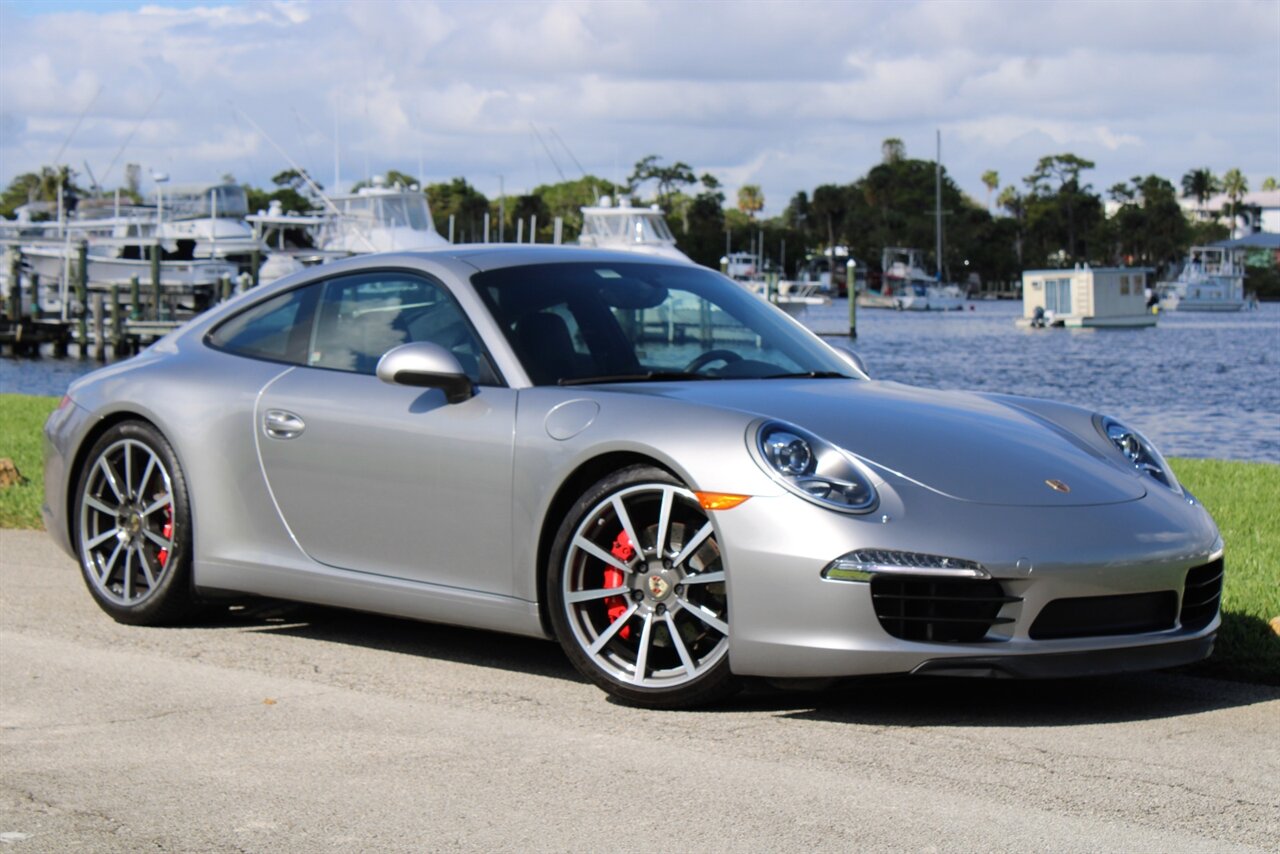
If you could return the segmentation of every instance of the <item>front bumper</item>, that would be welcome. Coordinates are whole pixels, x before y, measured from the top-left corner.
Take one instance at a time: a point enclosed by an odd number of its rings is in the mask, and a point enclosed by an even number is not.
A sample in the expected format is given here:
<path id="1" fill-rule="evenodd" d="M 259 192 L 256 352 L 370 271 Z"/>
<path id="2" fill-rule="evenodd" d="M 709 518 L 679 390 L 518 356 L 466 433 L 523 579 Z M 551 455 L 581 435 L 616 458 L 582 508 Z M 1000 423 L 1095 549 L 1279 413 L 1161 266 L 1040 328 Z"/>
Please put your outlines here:
<path id="1" fill-rule="evenodd" d="M 726 560 L 730 607 L 730 665 L 734 673 L 779 678 L 816 678 L 895 673 L 950 673 L 954 675 L 1051 676 L 1087 675 L 1174 666 L 1208 656 L 1221 620 L 1218 616 L 1189 630 L 1175 620 L 1158 631 L 1036 640 L 1030 629 L 1049 602 L 1080 597 L 1113 597 L 1173 591 L 1179 614 L 1188 571 L 1209 562 L 1222 547 L 1215 524 L 1203 508 L 1184 497 L 1154 490 L 1141 500 L 1109 505 L 1052 508 L 995 506 L 956 501 L 919 488 L 895 486 L 881 491 L 881 507 L 866 516 L 846 516 L 826 511 L 793 496 L 756 497 L 735 509 L 714 514 Z M 821 571 L 834 559 L 856 549 L 898 550 L 977 561 L 1014 601 L 1000 607 L 1001 620 L 978 642 L 935 642 L 895 638 L 881 624 L 867 583 L 825 580 Z"/>
<path id="2" fill-rule="evenodd" d="M 70 540 L 70 526 L 67 511 L 70 492 L 76 487 L 72 479 L 78 474 L 72 470 L 74 453 L 98 419 L 71 400 L 66 400 L 49 416 L 44 427 L 44 480 L 45 492 L 41 510 L 44 527 L 59 547 L 72 556 L 76 556 Z"/>

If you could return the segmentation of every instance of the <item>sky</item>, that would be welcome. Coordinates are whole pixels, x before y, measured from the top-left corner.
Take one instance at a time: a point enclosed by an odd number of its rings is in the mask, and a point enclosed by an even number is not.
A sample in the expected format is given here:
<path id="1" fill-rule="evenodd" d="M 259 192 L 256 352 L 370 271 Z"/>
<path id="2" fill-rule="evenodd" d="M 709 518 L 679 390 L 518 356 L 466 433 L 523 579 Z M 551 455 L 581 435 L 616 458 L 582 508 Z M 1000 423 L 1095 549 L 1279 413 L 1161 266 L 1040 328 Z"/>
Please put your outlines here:
<path id="1" fill-rule="evenodd" d="M 303 2 L 130 2 L 126 0 L 0 0 L 0 182 L 58 161 L 109 188 L 121 185 L 126 162 L 179 183 L 216 181 L 226 174 L 260 187 L 296 162 L 331 189 L 394 168 L 433 183 L 461 175 L 490 197 L 589 174 L 621 181 L 646 154 L 716 175 L 732 200 L 743 183 L 762 186 L 767 214 L 780 213 L 795 192 L 857 180 L 880 160 L 883 139 L 900 138 L 910 156 L 933 160 L 940 130 L 943 164 L 961 188 L 984 204 L 989 198 L 980 176 L 994 168 L 1002 186 L 1019 186 L 1042 156 L 1069 152 L 1097 163 L 1084 177 L 1098 193 L 1123 180 L 1154 173 L 1176 183 L 1192 168 L 1241 169 L 1254 190 L 1269 176 L 1280 177 L 1280 0 L 1198 2 L 1115 0 L 753 2 L 632 2 L 429 2 Z"/>

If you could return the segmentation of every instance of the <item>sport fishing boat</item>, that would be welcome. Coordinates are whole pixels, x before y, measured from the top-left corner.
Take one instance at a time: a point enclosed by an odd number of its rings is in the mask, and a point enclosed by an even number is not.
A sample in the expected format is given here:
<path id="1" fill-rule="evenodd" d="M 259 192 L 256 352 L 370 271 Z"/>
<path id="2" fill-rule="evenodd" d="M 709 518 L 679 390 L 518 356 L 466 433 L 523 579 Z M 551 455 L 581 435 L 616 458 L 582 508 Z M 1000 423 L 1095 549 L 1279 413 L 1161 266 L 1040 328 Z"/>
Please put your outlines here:
<path id="1" fill-rule="evenodd" d="M 1162 311 L 1188 311 L 1217 312 L 1240 311 L 1246 304 L 1243 287 L 1244 274 L 1243 251 L 1211 246 L 1199 246 L 1190 248 L 1188 257 L 1175 280 L 1157 284 L 1159 306 Z"/>
<path id="2" fill-rule="evenodd" d="M 602 196 L 596 206 L 582 206 L 583 227 L 577 243 L 583 246 L 628 251 L 693 263 L 691 259 L 676 247 L 676 242 L 658 205 L 653 205 L 647 208 L 635 207 L 624 199 L 615 204 L 610 196 Z"/>

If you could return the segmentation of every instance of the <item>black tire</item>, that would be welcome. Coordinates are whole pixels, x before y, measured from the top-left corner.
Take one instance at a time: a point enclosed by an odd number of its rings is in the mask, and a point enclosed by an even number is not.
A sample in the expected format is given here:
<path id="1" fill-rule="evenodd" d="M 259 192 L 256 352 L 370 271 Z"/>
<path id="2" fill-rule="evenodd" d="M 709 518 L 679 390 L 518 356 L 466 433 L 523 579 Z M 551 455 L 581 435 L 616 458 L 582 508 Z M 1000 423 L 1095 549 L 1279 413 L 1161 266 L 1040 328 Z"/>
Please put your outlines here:
<path id="1" fill-rule="evenodd" d="M 583 675 L 617 699 L 635 706 L 658 709 L 678 709 L 709 705 L 733 695 L 739 686 L 728 666 L 728 610 L 724 568 L 714 530 L 694 495 L 667 472 L 652 466 L 638 465 L 622 469 L 595 484 L 573 505 L 560 527 L 551 550 L 546 593 L 555 634 L 570 660 Z M 668 509 L 661 553 L 657 543 L 664 505 Z M 627 532 L 628 527 L 640 541 L 637 548 Z M 609 589 L 621 595 L 603 595 Z"/>
<path id="2" fill-rule="evenodd" d="M 86 585 L 97 604 L 117 622 L 135 625 L 165 625 L 183 622 L 200 608 L 193 586 L 191 519 L 185 478 L 171 445 L 153 426 L 139 421 L 126 421 L 113 426 L 93 445 L 78 479 L 72 511 L 72 537 Z"/>

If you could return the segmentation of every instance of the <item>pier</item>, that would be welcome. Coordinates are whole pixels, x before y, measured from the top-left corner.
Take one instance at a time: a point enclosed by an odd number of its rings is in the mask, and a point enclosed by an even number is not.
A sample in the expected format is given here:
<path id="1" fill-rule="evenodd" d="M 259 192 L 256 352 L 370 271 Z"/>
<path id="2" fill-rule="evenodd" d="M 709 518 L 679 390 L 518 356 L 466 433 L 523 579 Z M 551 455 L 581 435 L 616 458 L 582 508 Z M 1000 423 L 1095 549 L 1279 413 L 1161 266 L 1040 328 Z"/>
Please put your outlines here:
<path id="1" fill-rule="evenodd" d="M 91 271 L 106 269 L 91 262 L 86 241 L 74 246 L 76 258 L 63 258 L 63 276 L 42 277 L 26 251 L 14 241 L 5 241 L 5 294 L 0 309 L 0 355 L 37 358 L 45 345 L 51 345 L 53 357 L 62 358 L 74 353 L 80 358 L 106 361 L 109 347 L 112 358 L 131 356 L 214 305 L 256 285 L 252 276 L 244 272 L 235 277 L 225 272 L 212 282 L 166 283 L 158 245 L 152 247 L 146 262 L 150 274 L 146 283 L 135 273 L 122 283 L 117 274 L 94 280 Z"/>

